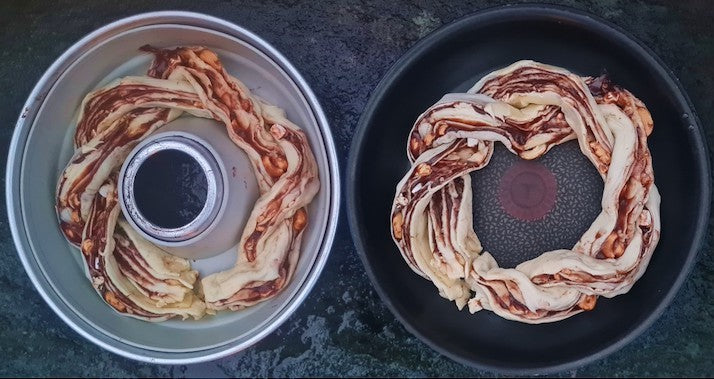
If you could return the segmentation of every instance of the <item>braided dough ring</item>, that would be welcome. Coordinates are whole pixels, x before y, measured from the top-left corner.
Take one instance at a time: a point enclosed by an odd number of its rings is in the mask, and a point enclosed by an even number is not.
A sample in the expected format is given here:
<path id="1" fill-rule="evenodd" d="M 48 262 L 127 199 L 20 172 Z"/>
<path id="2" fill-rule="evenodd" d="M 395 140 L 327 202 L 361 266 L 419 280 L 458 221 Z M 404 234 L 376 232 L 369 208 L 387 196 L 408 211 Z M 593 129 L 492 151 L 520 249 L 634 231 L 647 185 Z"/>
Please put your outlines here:
<path id="1" fill-rule="evenodd" d="M 605 77 L 580 77 L 560 68 L 529 61 L 520 61 L 483 77 L 468 93 L 447 95 L 417 118 L 410 135 L 406 151 L 412 167 L 397 186 L 390 219 L 392 236 L 406 262 L 416 273 L 433 282 L 441 296 L 454 301 L 460 310 L 467 304 L 472 313 L 486 308 L 507 319 L 528 323 L 540 323 L 558 321 L 594 307 L 598 296 L 613 297 L 627 292 L 644 272 L 660 236 L 659 194 L 655 185 L 647 139 L 653 128 L 651 115 L 642 102 L 626 90 L 614 85 Z M 471 181 L 469 173 L 487 166 L 496 140 L 523 159 L 537 159 L 554 146 L 576 138 L 581 150 L 601 174 L 604 184 L 601 213 L 572 249 L 549 251 L 512 269 L 500 268 L 494 258 L 483 249 L 473 228 Z"/>
<path id="2" fill-rule="evenodd" d="M 182 47 L 170 50 L 145 47 L 141 49 L 153 53 L 155 57 L 147 77 L 125 77 L 87 95 L 82 103 L 74 139 L 75 153 L 58 181 L 56 207 L 61 229 L 68 240 L 81 249 L 92 284 L 105 301 L 120 313 L 150 321 L 161 321 L 177 316 L 199 319 L 205 314 L 224 309 L 237 310 L 271 298 L 281 291 L 290 280 L 297 263 L 302 235 L 307 223 L 306 207 L 320 188 L 317 167 L 305 134 L 286 118 L 283 111 L 254 96 L 243 83 L 226 72 L 215 53 L 203 47 Z M 230 139 L 249 155 L 261 193 L 249 217 L 239 243 L 237 263 L 234 268 L 204 277 L 197 287 L 198 274 L 187 260 L 170 255 L 141 237 L 127 222 L 121 219 L 117 195 L 117 173 L 132 148 L 160 127 L 185 112 L 195 116 L 214 119 L 225 124 Z"/>

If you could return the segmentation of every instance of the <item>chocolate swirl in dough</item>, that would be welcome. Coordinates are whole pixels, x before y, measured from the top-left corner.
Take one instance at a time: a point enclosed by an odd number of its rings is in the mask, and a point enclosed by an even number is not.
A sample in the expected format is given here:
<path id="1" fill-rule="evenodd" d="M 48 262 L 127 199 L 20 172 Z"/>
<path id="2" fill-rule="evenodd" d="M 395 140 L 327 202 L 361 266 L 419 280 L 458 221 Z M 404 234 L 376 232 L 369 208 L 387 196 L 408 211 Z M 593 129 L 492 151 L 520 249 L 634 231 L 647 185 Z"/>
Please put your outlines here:
<path id="1" fill-rule="evenodd" d="M 408 265 L 418 274 L 433 282 L 442 296 L 455 302 L 460 310 L 468 303 L 471 313 L 487 308 L 504 318 L 529 323 L 554 322 L 594 308 L 598 296 L 613 297 L 627 292 L 644 272 L 660 236 L 659 195 L 655 185 L 647 139 L 653 128 L 651 115 L 642 102 L 626 90 L 614 85 L 605 77 L 579 77 L 563 69 L 530 61 L 519 61 L 480 80 L 468 93 L 447 95 L 417 118 L 410 135 L 406 152 L 413 166 L 398 184 L 391 214 L 392 236 Z M 601 213 L 572 249 L 549 251 L 512 269 L 500 268 L 494 258 L 483 249 L 473 228 L 471 181 L 469 173 L 488 164 L 496 140 L 524 159 L 537 159 L 556 145 L 576 138 L 582 151 L 595 166 L 605 181 Z"/>
<path id="2" fill-rule="evenodd" d="M 161 321 L 177 316 L 199 319 L 207 312 L 224 309 L 238 310 L 268 299 L 278 293 L 289 282 L 297 263 L 302 234 L 307 224 L 306 208 L 319 189 L 317 166 L 306 137 L 299 127 L 288 120 L 282 110 L 253 95 L 244 84 L 226 72 L 215 53 L 203 47 L 182 47 L 174 49 L 157 49 L 146 46 L 141 49 L 153 53 L 155 57 L 147 77 L 125 77 L 87 95 L 82 103 L 74 139 L 75 153 L 58 181 L 56 208 L 61 229 L 68 240 L 81 249 L 92 284 L 106 302 L 119 312 L 149 321 Z M 258 181 L 260 195 L 249 217 L 239 243 L 237 263 L 232 269 L 207 276 L 197 285 L 198 273 L 191 269 L 187 260 L 170 255 L 144 239 L 121 218 L 117 195 L 117 173 L 132 148 L 160 127 L 185 113 L 195 116 L 214 119 L 226 125 L 228 137 L 248 155 Z"/>

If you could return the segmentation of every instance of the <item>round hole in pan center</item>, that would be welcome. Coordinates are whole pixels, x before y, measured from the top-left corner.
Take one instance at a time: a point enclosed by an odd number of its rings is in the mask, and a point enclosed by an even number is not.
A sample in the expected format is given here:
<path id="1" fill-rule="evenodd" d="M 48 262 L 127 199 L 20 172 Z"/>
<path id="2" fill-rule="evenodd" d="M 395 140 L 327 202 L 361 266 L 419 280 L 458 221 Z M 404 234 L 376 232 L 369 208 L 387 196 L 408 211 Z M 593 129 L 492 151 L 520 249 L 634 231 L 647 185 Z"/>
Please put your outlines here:
<path id="1" fill-rule="evenodd" d="M 148 221 L 161 228 L 177 228 L 187 225 L 199 215 L 204 207 L 207 199 L 208 185 L 206 176 L 198 162 L 188 154 L 173 148 L 156 152 L 146 159 L 138 169 L 134 181 L 134 195 L 137 208 Z"/>

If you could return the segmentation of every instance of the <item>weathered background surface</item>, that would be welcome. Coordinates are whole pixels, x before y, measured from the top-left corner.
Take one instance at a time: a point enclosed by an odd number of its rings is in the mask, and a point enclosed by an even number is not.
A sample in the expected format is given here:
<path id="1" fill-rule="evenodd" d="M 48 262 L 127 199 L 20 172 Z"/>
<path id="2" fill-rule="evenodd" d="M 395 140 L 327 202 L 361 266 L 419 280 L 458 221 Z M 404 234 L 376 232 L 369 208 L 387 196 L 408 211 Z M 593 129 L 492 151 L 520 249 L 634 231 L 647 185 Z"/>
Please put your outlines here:
<path id="1" fill-rule="evenodd" d="M 380 1 L 376 2 L 222 1 L 58 1 L 0 1 L 0 89 L 0 156 L 4 157 L 19 109 L 37 79 L 60 53 L 85 34 L 113 20 L 141 12 L 166 9 L 194 10 L 221 17 L 253 30 L 283 52 L 303 74 L 319 98 L 330 120 L 343 167 L 347 158 L 349 145 L 358 117 L 371 92 L 388 67 L 416 41 L 443 24 L 484 7 L 498 5 L 501 1 Z M 277 332 L 246 351 L 211 363 L 187 366 L 156 366 L 134 362 L 101 350 L 65 326 L 36 293 L 21 266 L 12 243 L 5 215 L 0 218 L 0 357 L 0 375 L 67 376 L 348 376 L 360 375 L 451 376 L 491 375 L 452 362 L 436 353 L 405 331 L 381 302 L 371 286 L 353 246 L 346 223 L 341 224 L 326 270 L 305 303 Z M 697 265 L 675 301 L 653 327 L 622 350 L 605 359 L 560 375 L 567 376 L 625 376 L 714 375 L 714 259 L 708 243 L 700 254 Z M 569 1 L 557 2 L 596 13 L 626 29 L 650 46 L 680 78 L 695 104 L 711 145 L 713 133 L 714 54 L 713 1 Z"/>

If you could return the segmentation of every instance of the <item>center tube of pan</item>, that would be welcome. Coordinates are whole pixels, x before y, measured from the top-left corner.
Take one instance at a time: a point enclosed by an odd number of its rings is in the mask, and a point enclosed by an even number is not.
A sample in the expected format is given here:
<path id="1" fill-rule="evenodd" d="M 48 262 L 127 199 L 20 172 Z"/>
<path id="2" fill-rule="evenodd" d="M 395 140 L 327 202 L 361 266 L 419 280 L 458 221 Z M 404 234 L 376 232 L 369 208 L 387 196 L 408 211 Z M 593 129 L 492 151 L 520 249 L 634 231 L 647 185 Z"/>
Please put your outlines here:
<path id="1" fill-rule="evenodd" d="M 224 180 L 218 159 L 210 149 L 197 139 L 185 135 L 171 134 L 157 137 L 138 147 L 130 156 L 122 169 L 120 180 L 121 205 L 127 219 L 156 243 L 168 246 L 179 244 L 190 244 L 205 232 L 216 222 L 224 197 Z"/>
<path id="2" fill-rule="evenodd" d="M 190 155 L 179 150 L 167 149 L 155 153 L 148 157 L 139 168 L 134 179 L 134 198 L 137 209 L 151 223 L 162 228 L 177 228 L 187 225 L 197 217 L 205 206 L 207 195 L 207 179 L 198 162 Z"/>

